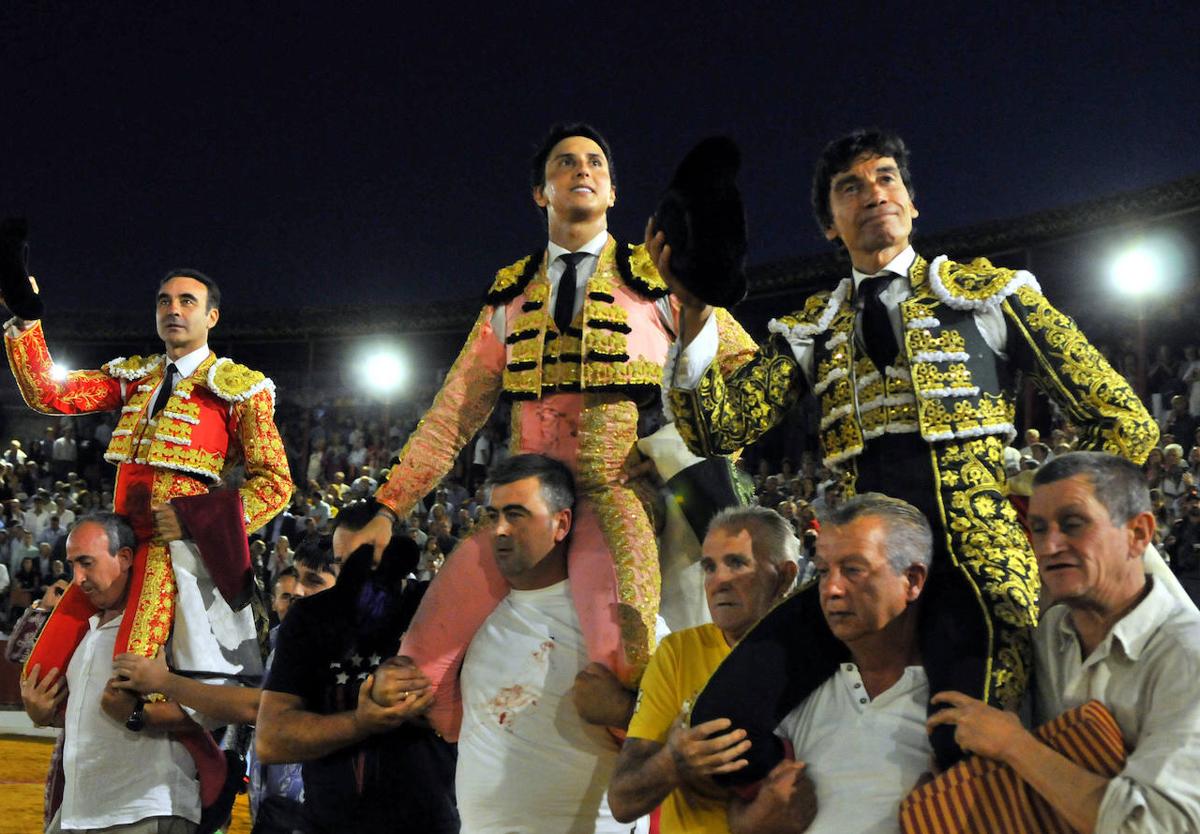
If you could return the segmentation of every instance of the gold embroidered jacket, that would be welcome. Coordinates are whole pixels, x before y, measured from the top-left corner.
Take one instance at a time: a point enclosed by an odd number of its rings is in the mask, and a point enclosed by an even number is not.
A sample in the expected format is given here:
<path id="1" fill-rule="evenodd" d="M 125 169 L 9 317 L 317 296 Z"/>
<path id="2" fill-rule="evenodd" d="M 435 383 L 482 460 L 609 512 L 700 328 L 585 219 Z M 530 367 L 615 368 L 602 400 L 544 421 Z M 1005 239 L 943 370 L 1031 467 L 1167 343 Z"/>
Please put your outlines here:
<path id="1" fill-rule="evenodd" d="M 60 381 L 51 374 L 51 361 L 40 322 L 13 338 L 4 338 L 10 366 L 27 405 L 41 413 L 66 415 L 120 410 L 121 414 L 104 458 L 115 464 L 139 463 L 177 472 L 210 485 L 218 484 L 233 465 L 244 460 L 246 479 L 241 489 L 247 531 L 258 530 L 286 506 L 293 488 L 284 448 L 274 421 L 274 384 L 260 373 L 210 354 L 190 377 L 180 380 L 156 420 L 147 420 L 150 399 L 165 371 L 163 356 L 119 358 L 105 364 L 101 370 L 73 371 Z M 194 494 L 198 489 L 185 489 L 178 494 Z"/>
<path id="2" fill-rule="evenodd" d="M 621 246 L 611 236 L 586 287 L 584 305 L 566 334 L 559 334 L 546 305 L 550 292 L 544 252 L 528 256 L 498 271 L 480 315 L 431 406 L 401 452 L 400 459 L 376 498 L 402 517 L 450 471 L 459 452 L 483 426 L 501 394 L 515 400 L 536 400 L 553 393 L 576 392 L 640 400 L 660 391 L 664 366 L 672 335 L 660 321 L 657 304 L 669 292 L 642 245 Z M 750 358 L 754 344 L 726 310 L 718 310 L 718 365 L 729 370 Z M 505 333 L 496 333 L 491 325 L 498 307 L 505 311 Z M 597 485 L 585 481 L 578 485 L 583 490 Z M 513 443 L 520 434 L 514 425 Z"/>
<path id="3" fill-rule="evenodd" d="M 680 433 L 697 455 L 727 454 L 749 443 L 780 421 L 808 385 L 790 343 L 812 341 L 815 374 L 812 389 L 821 402 L 820 440 L 824 462 L 854 485 L 855 460 L 869 440 L 887 433 L 918 432 L 928 442 L 943 535 L 952 559 L 980 596 L 993 638 L 986 700 L 1015 705 L 1028 676 L 1029 630 L 1035 623 L 1039 575 L 1027 539 L 1006 496 L 1002 450 L 1014 433 L 1014 372 L 1028 373 L 1080 429 L 1082 447 L 1107 451 L 1141 462 L 1158 439 L 1157 427 L 1134 392 L 1067 317 L 1048 304 L 1032 274 L 994 267 L 984 259 L 961 265 L 942 256 L 929 263 L 918 256 L 909 273 L 912 295 L 900 305 L 904 335 L 896 365 L 879 370 L 855 343 L 851 279 L 844 279 L 835 290 L 810 296 L 802 310 L 771 323 L 772 336 L 755 358 L 730 375 L 710 367 L 694 391 L 672 390 L 669 395 Z M 1008 326 L 1007 361 L 988 348 L 973 320 L 974 312 L 999 307 Z"/>

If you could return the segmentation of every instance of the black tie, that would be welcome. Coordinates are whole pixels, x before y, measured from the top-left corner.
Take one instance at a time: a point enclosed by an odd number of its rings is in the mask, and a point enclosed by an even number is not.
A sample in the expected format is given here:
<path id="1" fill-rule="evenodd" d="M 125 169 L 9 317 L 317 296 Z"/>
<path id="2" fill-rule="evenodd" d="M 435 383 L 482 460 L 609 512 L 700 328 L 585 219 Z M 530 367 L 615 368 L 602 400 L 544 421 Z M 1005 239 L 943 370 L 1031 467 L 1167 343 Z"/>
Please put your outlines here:
<path id="1" fill-rule="evenodd" d="M 562 254 L 559 259 L 566 265 L 559 282 L 558 292 L 554 312 L 554 320 L 559 332 L 565 334 L 574 316 L 574 312 L 577 276 L 576 266 L 588 253 L 581 252 Z"/>
<path id="2" fill-rule="evenodd" d="M 151 412 L 151 417 L 156 417 L 165 406 L 173 390 L 175 380 L 179 373 L 175 363 L 170 363 L 164 376 L 163 382 L 156 394 L 154 403 Z"/>
<path id="3" fill-rule="evenodd" d="M 863 301 L 862 326 L 862 335 L 867 354 L 878 370 L 883 371 L 887 365 L 894 364 L 899 349 L 888 312 L 880 298 L 881 293 L 891 282 L 895 276 L 889 272 L 881 275 L 865 279 L 858 287 Z"/>

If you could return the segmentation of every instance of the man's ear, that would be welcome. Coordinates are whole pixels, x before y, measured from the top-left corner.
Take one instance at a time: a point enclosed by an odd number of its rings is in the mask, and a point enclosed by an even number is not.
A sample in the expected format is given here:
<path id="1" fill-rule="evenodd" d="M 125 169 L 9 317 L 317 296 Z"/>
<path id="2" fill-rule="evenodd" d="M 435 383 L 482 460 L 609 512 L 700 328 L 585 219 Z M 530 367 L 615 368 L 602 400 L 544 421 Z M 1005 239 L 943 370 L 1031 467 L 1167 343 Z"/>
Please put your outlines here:
<path id="1" fill-rule="evenodd" d="M 607 204 L 610 208 L 614 206 L 616 202 L 617 194 L 616 188 L 612 187 L 610 190 L 610 196 Z"/>
<path id="2" fill-rule="evenodd" d="M 124 547 L 117 550 L 116 557 L 123 569 L 127 569 L 133 565 L 134 554 L 132 549 L 128 547 Z"/>
<path id="3" fill-rule="evenodd" d="M 544 186 L 540 185 L 534 187 L 532 190 L 532 196 L 533 200 L 538 207 L 545 208 L 548 204 L 548 200 L 545 195 L 544 190 Z"/>
<path id="4" fill-rule="evenodd" d="M 1129 539 L 1129 558 L 1140 558 L 1153 539 L 1156 526 L 1155 516 L 1148 511 L 1136 515 L 1125 524 Z"/>
<path id="5" fill-rule="evenodd" d="M 789 591 L 795 583 L 799 568 L 796 562 L 786 560 L 778 565 L 780 576 L 780 587 L 777 591 L 776 595 L 781 596 Z"/>
<path id="6" fill-rule="evenodd" d="M 219 308 L 214 307 L 207 311 L 206 317 L 207 321 L 208 329 L 215 327 L 219 319 Z"/>
<path id="7" fill-rule="evenodd" d="M 928 570 L 927 566 L 917 563 L 909 565 L 905 570 L 904 574 L 910 584 L 906 594 L 906 598 L 909 603 L 916 601 L 922 591 L 928 575 Z"/>
<path id="8" fill-rule="evenodd" d="M 554 541 L 557 543 L 563 541 L 569 533 L 572 525 L 573 517 L 573 512 L 571 508 L 566 508 L 555 513 L 555 519 Z"/>
<path id="9" fill-rule="evenodd" d="M 827 240 L 832 241 L 836 240 L 839 236 L 838 233 L 832 224 L 825 227 L 824 233 Z"/>

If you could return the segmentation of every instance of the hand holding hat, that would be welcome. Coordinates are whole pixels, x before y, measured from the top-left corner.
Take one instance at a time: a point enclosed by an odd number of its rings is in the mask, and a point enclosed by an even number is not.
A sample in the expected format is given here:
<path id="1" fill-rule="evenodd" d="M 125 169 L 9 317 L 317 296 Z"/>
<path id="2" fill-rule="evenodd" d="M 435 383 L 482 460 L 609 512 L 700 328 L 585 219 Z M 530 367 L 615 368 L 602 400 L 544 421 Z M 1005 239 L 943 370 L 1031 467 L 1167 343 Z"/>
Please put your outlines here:
<path id="1" fill-rule="evenodd" d="M 28 224 L 24 218 L 6 218 L 0 221 L 0 299 L 18 318 L 28 321 L 39 319 L 44 315 L 44 307 L 35 283 L 28 273 L 27 263 L 28 255 Z"/>
<path id="2" fill-rule="evenodd" d="M 737 145 L 727 137 L 718 136 L 704 139 L 691 150 L 680 164 L 653 218 L 653 230 L 662 233 L 670 250 L 669 269 L 690 293 L 708 305 L 730 307 L 746 295 L 745 261 L 747 248 L 747 236 L 745 212 L 735 179 L 740 167 L 741 155 Z"/>

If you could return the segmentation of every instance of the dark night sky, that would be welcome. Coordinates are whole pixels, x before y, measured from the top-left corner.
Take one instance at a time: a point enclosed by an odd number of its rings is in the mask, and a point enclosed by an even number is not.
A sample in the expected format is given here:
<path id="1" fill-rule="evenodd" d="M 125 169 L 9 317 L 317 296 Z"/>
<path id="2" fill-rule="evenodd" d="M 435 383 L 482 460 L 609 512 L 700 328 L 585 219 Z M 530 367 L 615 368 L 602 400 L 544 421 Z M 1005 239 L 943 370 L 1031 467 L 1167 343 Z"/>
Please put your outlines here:
<path id="1" fill-rule="evenodd" d="M 367 302 L 394 303 L 479 296 L 495 270 L 541 244 L 543 232 L 528 199 L 526 159 L 546 126 L 559 119 L 589 119 L 613 144 L 620 196 L 609 225 L 625 238 L 637 235 L 677 160 L 700 136 L 725 131 L 741 142 L 754 263 L 824 250 L 807 205 L 814 156 L 826 140 L 852 126 L 879 123 L 899 129 L 913 149 L 922 230 L 935 231 L 1062 205 L 1194 174 L 1200 107 L 1200 4 L 1144 4 L 1144 10 L 1101 11 L 1098 4 L 1009 3 L 991 11 L 899 10 L 881 14 L 796 9 L 797 3 L 511 4 L 429 4 L 411 17 L 396 10 L 418 4 L 27 2 L 0 3 L 1 211 L 29 215 L 34 235 L 33 265 L 52 308 L 147 304 L 155 279 L 169 266 L 195 265 L 221 281 L 229 303 L 247 307 Z"/>

